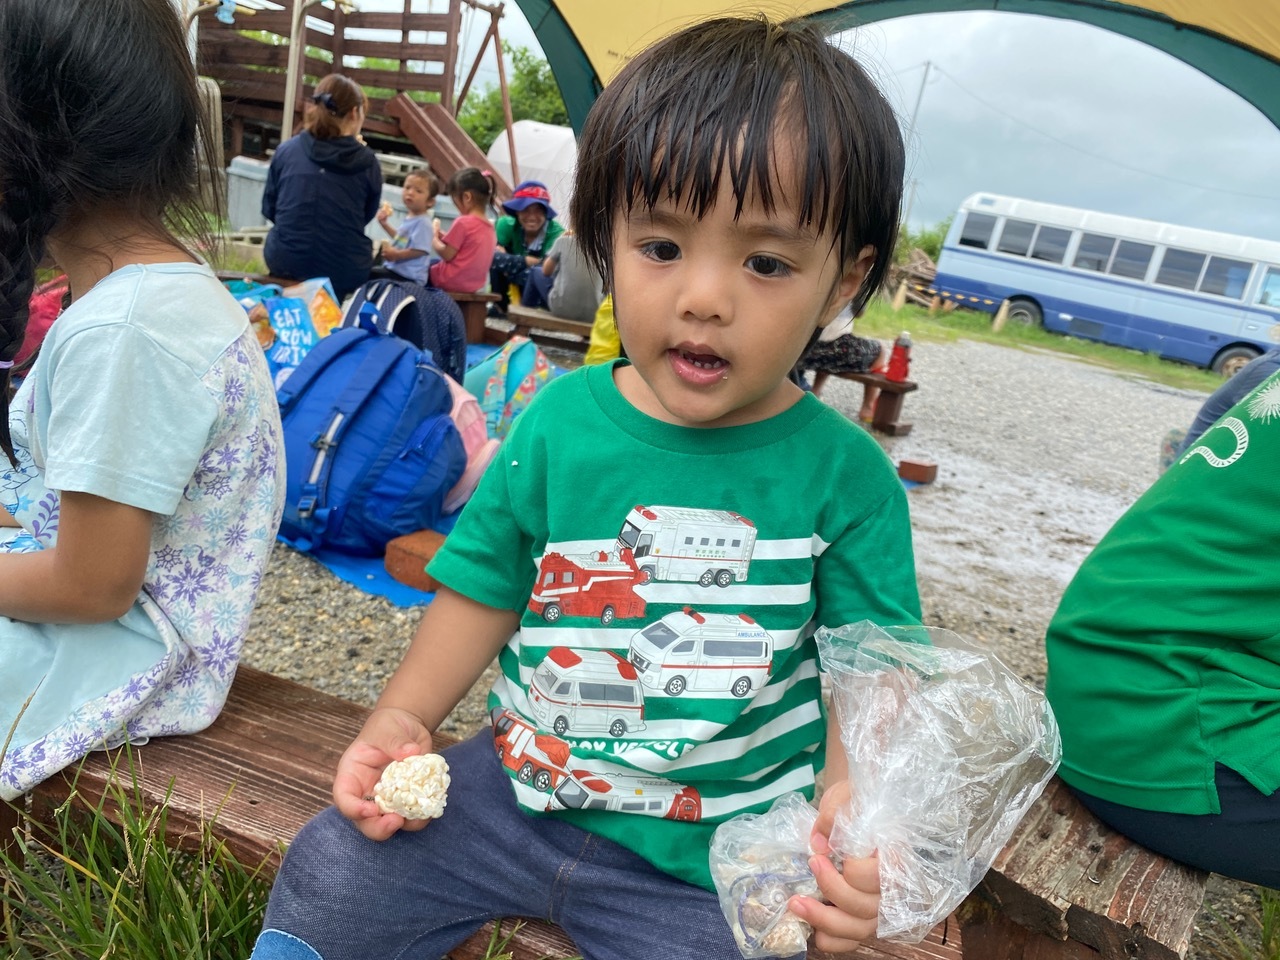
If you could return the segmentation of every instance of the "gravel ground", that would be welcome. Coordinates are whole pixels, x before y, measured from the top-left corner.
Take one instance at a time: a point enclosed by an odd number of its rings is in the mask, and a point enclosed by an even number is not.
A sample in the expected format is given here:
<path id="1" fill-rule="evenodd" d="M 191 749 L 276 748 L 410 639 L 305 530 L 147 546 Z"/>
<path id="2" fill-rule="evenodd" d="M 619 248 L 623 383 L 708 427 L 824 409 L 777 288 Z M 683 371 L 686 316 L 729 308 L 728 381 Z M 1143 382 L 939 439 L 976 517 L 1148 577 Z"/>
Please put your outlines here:
<path id="1" fill-rule="evenodd" d="M 1050 352 L 1026 351 L 964 341 L 916 347 L 911 377 L 923 386 L 904 403 L 904 418 L 915 424 L 908 437 L 879 438 L 892 459 L 924 459 L 939 464 L 937 481 L 910 491 L 918 576 L 926 621 L 990 645 L 1012 669 L 1033 682 L 1044 683 L 1044 630 L 1072 573 L 1109 526 L 1155 479 L 1159 440 L 1170 427 L 1189 425 L 1204 396 L 1124 376 Z M 245 649 L 247 663 L 364 704 L 372 703 L 410 640 L 421 609 L 402 609 L 341 583 L 312 560 L 280 545 L 273 556 Z M 1257 889 L 1214 878 L 1191 957 L 1213 957 L 1224 924 L 1249 939 L 1258 910 Z M 486 676 L 449 717 L 442 729 L 461 737 L 484 726 Z M 824 388 L 824 400 L 850 415 L 857 415 L 861 386 L 832 378 Z"/>

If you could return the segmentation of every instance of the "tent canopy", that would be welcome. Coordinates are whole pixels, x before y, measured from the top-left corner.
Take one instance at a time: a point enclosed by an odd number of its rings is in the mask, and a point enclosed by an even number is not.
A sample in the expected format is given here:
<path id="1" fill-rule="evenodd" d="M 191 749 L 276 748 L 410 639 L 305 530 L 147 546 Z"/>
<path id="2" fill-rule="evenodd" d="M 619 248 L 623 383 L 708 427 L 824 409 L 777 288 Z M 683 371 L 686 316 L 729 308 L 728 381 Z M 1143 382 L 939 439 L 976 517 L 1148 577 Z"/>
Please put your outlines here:
<path id="1" fill-rule="evenodd" d="M 596 95 L 627 59 L 653 41 L 693 22 L 728 13 L 760 10 L 776 18 L 801 15 L 818 21 L 826 32 L 833 33 L 873 21 L 925 13 L 986 10 L 1054 16 L 1089 23 L 1149 44 L 1188 63 L 1237 93 L 1280 127 L 1280 4 L 1265 0 L 971 0 L 757 0 L 747 5 L 719 0 L 649 0 L 645 3 L 603 3 L 598 0 L 515 0 L 535 32 L 560 87 L 574 128 L 579 130 Z"/>

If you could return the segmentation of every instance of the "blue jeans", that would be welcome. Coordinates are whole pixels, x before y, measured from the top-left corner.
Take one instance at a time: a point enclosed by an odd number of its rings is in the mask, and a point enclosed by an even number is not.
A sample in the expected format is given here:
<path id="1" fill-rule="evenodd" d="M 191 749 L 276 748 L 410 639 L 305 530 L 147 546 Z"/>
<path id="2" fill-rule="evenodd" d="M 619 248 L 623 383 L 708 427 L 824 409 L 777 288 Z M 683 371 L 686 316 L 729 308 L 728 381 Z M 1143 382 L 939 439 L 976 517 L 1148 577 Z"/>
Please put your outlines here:
<path id="1" fill-rule="evenodd" d="M 445 751 L 452 778 L 445 815 L 418 833 L 400 832 L 381 844 L 366 839 L 332 807 L 306 825 L 291 845 L 271 893 L 264 926 L 251 960 L 364 960 L 376 956 L 392 960 L 438 960 L 493 917 L 538 917 L 560 925 L 587 960 L 741 960 L 715 895 L 665 874 L 631 851 L 561 820 L 527 815 L 516 807 L 510 783 L 487 731 Z"/>

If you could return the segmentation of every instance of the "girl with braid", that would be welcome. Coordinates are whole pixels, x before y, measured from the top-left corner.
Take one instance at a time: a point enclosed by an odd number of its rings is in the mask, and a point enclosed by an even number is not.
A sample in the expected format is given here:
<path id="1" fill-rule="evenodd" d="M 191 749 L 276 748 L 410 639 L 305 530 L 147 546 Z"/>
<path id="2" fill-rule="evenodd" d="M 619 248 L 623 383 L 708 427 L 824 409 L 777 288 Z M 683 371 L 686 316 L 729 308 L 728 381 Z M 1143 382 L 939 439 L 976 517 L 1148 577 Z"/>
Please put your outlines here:
<path id="1" fill-rule="evenodd" d="M 12 736 L 0 766 L 0 798 L 11 799 L 95 749 L 203 729 L 218 715 L 229 689 L 256 592 L 281 515 L 283 465 L 279 414 L 263 354 L 242 310 L 188 243 L 205 217 L 196 177 L 202 106 L 179 15 L 170 0 L 5 0 L 0 5 L 0 519 L 0 744 Z M 70 280 L 70 305 L 51 327 L 32 370 L 10 402 L 9 381 L 38 267 L 54 263 Z"/>

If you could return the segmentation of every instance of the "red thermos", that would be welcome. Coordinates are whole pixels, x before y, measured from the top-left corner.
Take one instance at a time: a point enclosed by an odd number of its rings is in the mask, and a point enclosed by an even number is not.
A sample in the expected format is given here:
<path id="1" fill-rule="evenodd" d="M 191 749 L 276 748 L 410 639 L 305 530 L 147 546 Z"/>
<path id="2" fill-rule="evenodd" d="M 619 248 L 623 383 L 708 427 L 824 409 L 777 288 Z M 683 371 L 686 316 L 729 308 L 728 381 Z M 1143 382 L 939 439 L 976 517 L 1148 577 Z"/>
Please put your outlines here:
<path id="1" fill-rule="evenodd" d="M 899 382 L 906 381 L 910 362 L 911 340 L 908 332 L 903 331 L 894 342 L 889 362 L 885 375 L 888 380 Z"/>

